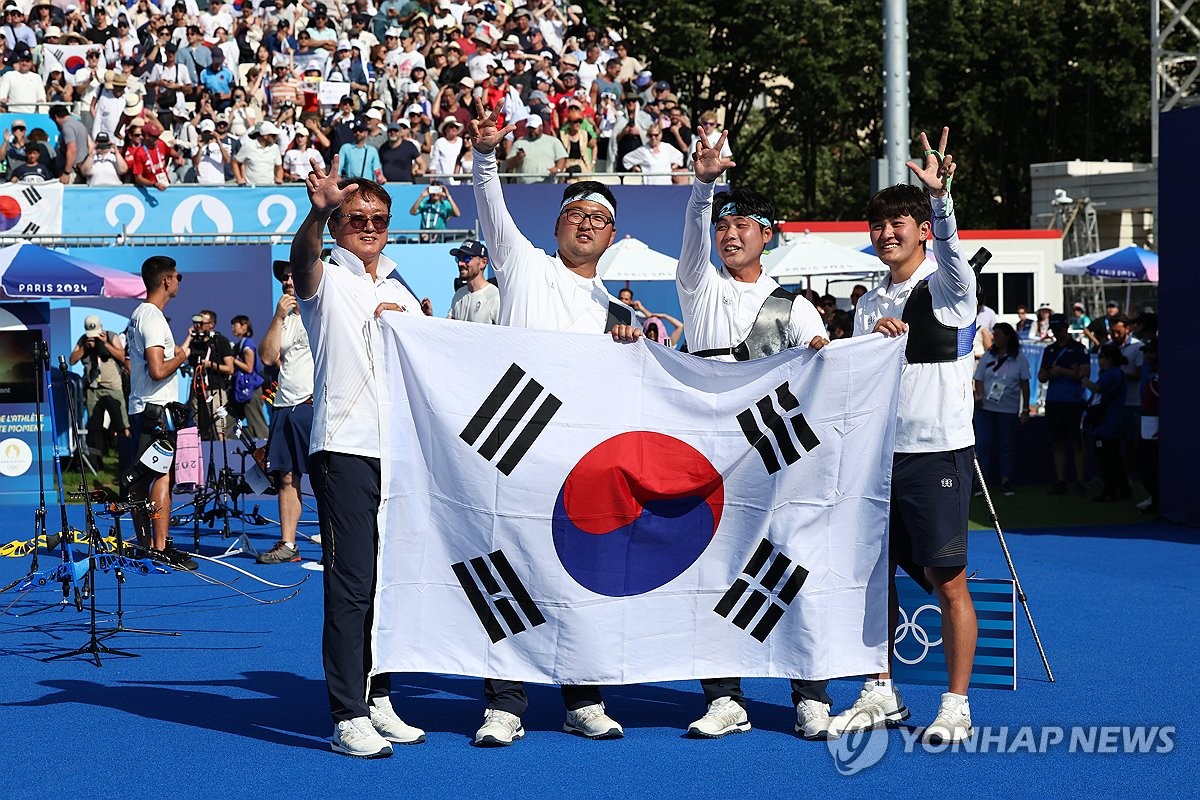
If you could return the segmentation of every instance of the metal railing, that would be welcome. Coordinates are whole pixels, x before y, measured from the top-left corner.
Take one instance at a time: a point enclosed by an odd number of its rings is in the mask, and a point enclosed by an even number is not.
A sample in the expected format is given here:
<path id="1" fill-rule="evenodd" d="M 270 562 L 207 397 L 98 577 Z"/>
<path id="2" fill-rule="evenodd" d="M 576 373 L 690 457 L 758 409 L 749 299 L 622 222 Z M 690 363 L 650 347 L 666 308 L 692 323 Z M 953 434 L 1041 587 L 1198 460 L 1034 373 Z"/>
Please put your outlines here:
<path id="1" fill-rule="evenodd" d="M 53 247 L 174 246 L 282 245 L 290 243 L 294 233 L 111 233 L 96 234 L 42 234 L 21 237 L 21 241 L 48 247 Z M 389 230 L 388 239 L 391 244 L 441 243 L 452 243 L 478 238 L 477 227 L 466 229 L 452 229 L 430 230 L 421 229 Z M 325 244 L 331 244 L 333 240 L 326 235 Z"/>

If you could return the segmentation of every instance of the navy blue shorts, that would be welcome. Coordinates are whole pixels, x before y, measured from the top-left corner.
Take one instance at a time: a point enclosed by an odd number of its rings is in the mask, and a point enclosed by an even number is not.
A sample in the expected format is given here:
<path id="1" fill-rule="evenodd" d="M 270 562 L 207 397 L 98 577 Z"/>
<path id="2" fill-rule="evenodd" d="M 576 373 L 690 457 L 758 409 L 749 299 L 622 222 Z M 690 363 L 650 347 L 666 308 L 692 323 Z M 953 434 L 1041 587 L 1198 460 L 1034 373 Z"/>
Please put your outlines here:
<path id="1" fill-rule="evenodd" d="M 921 567 L 965 567 L 967 563 L 967 534 L 973 474 L 974 447 L 967 447 L 958 450 L 927 453 L 898 453 L 894 455 L 890 517 L 890 549 L 892 561 L 902 565 L 909 564 Z"/>
<path id="2" fill-rule="evenodd" d="M 277 407 L 272 409 L 268 444 L 266 472 L 271 473 L 292 473 L 296 475 L 309 474 L 308 457 L 313 416 L 313 406 L 310 402 L 290 407 Z"/>

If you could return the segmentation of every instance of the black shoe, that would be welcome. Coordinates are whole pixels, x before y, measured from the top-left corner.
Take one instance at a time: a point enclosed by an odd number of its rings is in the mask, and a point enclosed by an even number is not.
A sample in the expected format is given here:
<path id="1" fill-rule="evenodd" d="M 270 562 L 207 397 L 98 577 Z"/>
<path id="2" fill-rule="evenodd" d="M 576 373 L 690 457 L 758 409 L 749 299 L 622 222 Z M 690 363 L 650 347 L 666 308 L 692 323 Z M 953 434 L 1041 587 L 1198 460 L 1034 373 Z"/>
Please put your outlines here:
<path id="1" fill-rule="evenodd" d="M 1065 481 L 1060 481 L 1055 483 L 1048 493 L 1050 495 L 1063 495 L 1067 494 L 1067 487 Z"/>
<path id="2" fill-rule="evenodd" d="M 165 564 L 177 570 L 194 571 L 198 569 L 198 564 L 189 554 L 174 547 L 173 543 L 168 540 L 167 546 L 162 550 L 149 550 L 150 558 L 154 560 Z"/>
<path id="3" fill-rule="evenodd" d="M 1005 496 L 1014 496 L 1015 493 L 1011 484 L 1009 481 L 1002 481 L 1000 487 L 1001 494 Z"/>

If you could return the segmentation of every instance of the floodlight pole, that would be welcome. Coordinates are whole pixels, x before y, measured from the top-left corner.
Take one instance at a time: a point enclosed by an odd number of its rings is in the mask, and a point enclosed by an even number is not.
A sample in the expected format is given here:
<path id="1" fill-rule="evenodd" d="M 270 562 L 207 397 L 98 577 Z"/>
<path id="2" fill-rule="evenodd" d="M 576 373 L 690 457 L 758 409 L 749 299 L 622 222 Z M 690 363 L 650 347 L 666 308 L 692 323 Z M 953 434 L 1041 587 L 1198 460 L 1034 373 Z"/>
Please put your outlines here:
<path id="1" fill-rule="evenodd" d="M 884 159 L 886 167 L 886 184 L 891 185 L 909 182 L 906 162 L 910 159 L 909 80 L 908 61 L 907 0 L 883 0 L 883 50 L 884 92 L 883 105 Z"/>

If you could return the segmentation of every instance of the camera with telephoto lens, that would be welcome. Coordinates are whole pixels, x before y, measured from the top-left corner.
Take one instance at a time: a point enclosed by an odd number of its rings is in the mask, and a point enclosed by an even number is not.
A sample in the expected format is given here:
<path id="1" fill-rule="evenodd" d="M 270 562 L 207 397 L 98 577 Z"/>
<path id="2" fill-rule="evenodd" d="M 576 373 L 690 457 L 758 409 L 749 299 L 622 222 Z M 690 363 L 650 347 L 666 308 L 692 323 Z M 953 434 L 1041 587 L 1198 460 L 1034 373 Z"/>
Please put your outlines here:
<path id="1" fill-rule="evenodd" d="M 192 318 L 191 337 L 188 358 L 188 367 L 193 370 L 199 366 L 204 359 L 210 347 L 209 343 L 212 338 L 212 331 L 203 331 L 203 317 L 195 314 Z"/>

